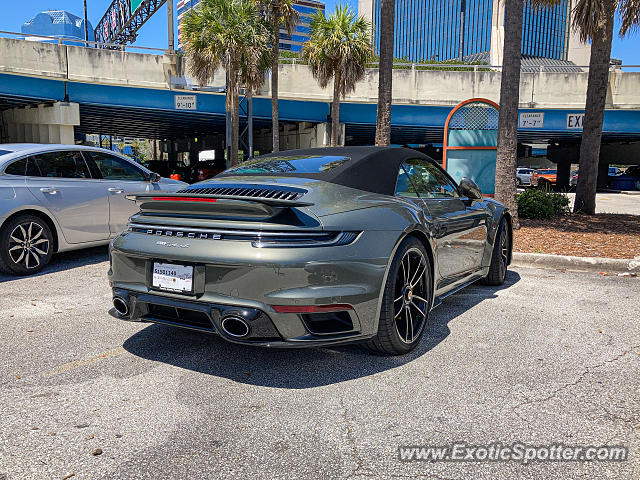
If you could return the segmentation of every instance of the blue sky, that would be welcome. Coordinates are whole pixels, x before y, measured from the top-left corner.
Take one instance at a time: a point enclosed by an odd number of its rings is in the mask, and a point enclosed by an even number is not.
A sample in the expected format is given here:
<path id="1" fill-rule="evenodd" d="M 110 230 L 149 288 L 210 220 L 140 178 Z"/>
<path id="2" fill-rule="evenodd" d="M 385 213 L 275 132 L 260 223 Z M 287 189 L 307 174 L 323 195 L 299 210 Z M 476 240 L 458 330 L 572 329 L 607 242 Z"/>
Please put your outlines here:
<path id="1" fill-rule="evenodd" d="M 4 8 L 0 19 L 0 30 L 14 31 L 19 32 L 22 24 L 40 12 L 49 9 L 64 9 L 79 16 L 83 16 L 83 0 L 21 0 L 17 2 L 18 8 Z M 162 48 L 166 48 L 167 42 L 166 5 L 142 27 L 136 45 Z M 614 37 L 612 56 L 621 59 L 624 64 L 640 65 L 640 37 L 638 32 L 634 32 L 623 39 Z M 88 0 L 89 21 L 95 25 L 104 13 L 111 0 Z M 332 10 L 337 2 L 336 0 L 326 0 L 327 10 Z M 357 0 L 342 1 L 357 9 Z M 178 0 L 173 0 L 176 4 Z"/>

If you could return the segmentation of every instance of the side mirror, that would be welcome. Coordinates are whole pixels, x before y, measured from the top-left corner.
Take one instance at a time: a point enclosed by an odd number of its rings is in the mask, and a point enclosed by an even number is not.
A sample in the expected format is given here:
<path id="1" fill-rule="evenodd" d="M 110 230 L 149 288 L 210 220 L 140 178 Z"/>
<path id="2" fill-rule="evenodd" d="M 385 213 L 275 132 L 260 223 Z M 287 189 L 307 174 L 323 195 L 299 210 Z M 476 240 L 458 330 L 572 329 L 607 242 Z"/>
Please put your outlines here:
<path id="1" fill-rule="evenodd" d="M 461 196 L 469 198 L 471 200 L 482 200 L 483 198 L 482 193 L 480 189 L 477 184 L 467 177 L 463 177 L 459 184 L 458 190 Z"/>
<path id="2" fill-rule="evenodd" d="M 149 174 L 149 182 L 153 183 L 157 183 L 160 182 L 161 178 L 162 177 L 158 174 L 153 172 Z"/>

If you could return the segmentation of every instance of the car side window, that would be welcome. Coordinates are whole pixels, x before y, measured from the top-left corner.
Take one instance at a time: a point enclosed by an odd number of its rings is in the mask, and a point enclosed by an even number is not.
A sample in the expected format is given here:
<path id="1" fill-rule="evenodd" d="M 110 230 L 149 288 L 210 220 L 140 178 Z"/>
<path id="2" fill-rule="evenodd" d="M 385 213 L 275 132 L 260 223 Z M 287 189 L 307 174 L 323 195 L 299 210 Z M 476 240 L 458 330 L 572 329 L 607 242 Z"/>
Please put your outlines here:
<path id="1" fill-rule="evenodd" d="M 81 179 L 90 179 L 91 177 L 87 166 L 84 159 L 79 151 L 56 151 L 44 153 L 29 157 L 27 167 L 27 174 L 30 176 Z"/>
<path id="2" fill-rule="evenodd" d="M 12 163 L 8 165 L 5 169 L 5 174 L 12 175 L 16 175 L 23 176 L 26 174 L 27 164 L 27 158 L 23 158 Z"/>
<path id="3" fill-rule="evenodd" d="M 5 174 L 11 175 L 26 176 L 40 176 L 39 170 L 37 168 L 35 162 L 27 157 L 26 157 L 9 164 L 5 169 Z"/>
<path id="4" fill-rule="evenodd" d="M 397 196 L 415 198 L 419 198 L 419 196 L 405 169 L 401 166 L 399 170 L 396 184 L 395 193 L 394 195 Z"/>
<path id="5" fill-rule="evenodd" d="M 84 154 L 90 159 L 89 162 L 93 161 L 100 173 L 103 179 L 112 180 L 138 181 L 142 181 L 146 180 L 146 176 L 144 172 L 125 160 L 105 153 L 92 151 L 85 151 Z"/>
<path id="6" fill-rule="evenodd" d="M 415 192 L 422 198 L 458 198 L 459 196 L 456 186 L 437 166 L 429 162 L 419 159 L 411 159 L 406 161 L 402 164 L 402 168 L 406 173 L 411 183 L 410 189 Z"/>

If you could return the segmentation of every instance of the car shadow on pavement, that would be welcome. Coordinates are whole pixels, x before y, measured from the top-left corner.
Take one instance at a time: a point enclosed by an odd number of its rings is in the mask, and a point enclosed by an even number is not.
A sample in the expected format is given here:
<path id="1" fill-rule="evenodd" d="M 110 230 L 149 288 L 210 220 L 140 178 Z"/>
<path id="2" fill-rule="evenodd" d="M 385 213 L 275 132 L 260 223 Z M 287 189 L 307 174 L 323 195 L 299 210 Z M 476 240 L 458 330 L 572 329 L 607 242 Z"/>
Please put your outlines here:
<path id="1" fill-rule="evenodd" d="M 96 247 L 71 251 L 53 255 L 50 263 L 41 271 L 36 274 L 31 275 L 28 277 L 35 277 L 44 276 L 56 272 L 64 271 L 88 265 L 96 264 L 108 261 L 108 246 L 100 246 Z M 9 275 L 0 272 L 0 283 L 4 283 L 21 279 L 22 278 L 27 278 L 23 276 Z"/>
<path id="2" fill-rule="evenodd" d="M 234 344 L 215 336 L 156 324 L 151 324 L 126 340 L 123 346 L 127 351 L 142 358 L 205 374 L 219 377 L 246 384 L 276 388 L 303 389 L 333 384 L 368 376 L 406 364 L 436 348 L 450 333 L 448 324 L 460 315 L 481 302 L 496 297 L 496 292 L 513 285 L 521 279 L 517 272 L 509 271 L 504 286 L 492 287 L 475 284 L 448 298 L 438 307 L 431 312 L 428 327 L 418 348 L 404 356 L 393 357 L 375 355 L 355 345 L 326 348 L 296 349 L 273 349 Z"/>

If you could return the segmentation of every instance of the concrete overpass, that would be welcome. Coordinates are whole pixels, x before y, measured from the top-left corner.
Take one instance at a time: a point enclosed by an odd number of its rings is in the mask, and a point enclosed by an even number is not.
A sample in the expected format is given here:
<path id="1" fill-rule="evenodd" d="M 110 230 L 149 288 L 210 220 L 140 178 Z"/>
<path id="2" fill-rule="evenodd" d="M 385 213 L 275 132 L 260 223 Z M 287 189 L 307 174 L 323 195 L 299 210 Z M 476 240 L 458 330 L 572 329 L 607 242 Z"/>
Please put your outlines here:
<path id="1" fill-rule="evenodd" d="M 74 134 L 91 133 L 117 133 L 123 135 L 175 140 L 180 151 L 193 150 L 192 140 L 198 137 L 216 137 L 218 142 L 224 129 L 224 94 L 218 92 L 223 87 L 224 71 L 206 91 L 198 89 L 186 75 L 183 59 L 175 55 L 137 53 L 0 38 L 0 107 L 3 111 L 2 141 L 73 141 Z M 397 143 L 426 144 L 442 142 L 444 120 L 454 105 L 468 98 L 483 97 L 499 102 L 500 72 L 478 68 L 474 71 L 419 70 L 415 69 L 394 70 L 394 102 L 392 114 L 392 142 Z M 522 112 L 544 112 L 544 124 L 537 128 L 519 129 L 519 141 L 527 143 L 557 143 L 570 146 L 579 143 L 582 131 L 568 120 L 584 112 L 588 72 L 561 73 L 542 70 L 535 73 L 522 73 L 520 90 L 520 108 Z M 320 89 L 306 65 L 280 65 L 280 116 L 283 126 L 281 143 L 285 149 L 326 144 L 332 87 Z M 602 141 L 613 143 L 640 141 L 640 72 L 625 72 L 619 69 L 611 71 Z M 377 69 L 369 69 L 365 78 L 341 106 L 340 122 L 344 124 L 344 140 L 349 144 L 371 143 L 374 137 L 377 96 Z M 267 81 L 254 102 L 256 150 L 270 151 L 270 90 Z M 196 101 L 191 110 L 180 109 L 176 103 L 176 95 L 193 95 Z"/>

